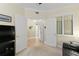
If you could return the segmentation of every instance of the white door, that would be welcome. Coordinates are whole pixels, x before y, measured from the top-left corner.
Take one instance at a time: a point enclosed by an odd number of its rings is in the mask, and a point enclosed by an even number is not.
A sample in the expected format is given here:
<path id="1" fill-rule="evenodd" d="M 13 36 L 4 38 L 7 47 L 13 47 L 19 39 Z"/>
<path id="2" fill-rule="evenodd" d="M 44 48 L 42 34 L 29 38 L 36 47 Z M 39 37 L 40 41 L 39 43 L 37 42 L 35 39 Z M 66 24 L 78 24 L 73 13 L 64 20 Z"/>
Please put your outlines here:
<path id="1" fill-rule="evenodd" d="M 44 40 L 44 26 L 41 22 L 37 24 L 36 27 L 36 35 L 40 40 L 43 44 Z"/>
<path id="2" fill-rule="evenodd" d="M 44 26 L 45 25 L 41 24 L 39 26 L 40 38 L 42 43 L 44 43 Z"/>
<path id="3" fill-rule="evenodd" d="M 50 46 L 55 47 L 56 47 L 56 22 L 55 18 L 51 18 L 52 19 L 48 19 L 46 22 L 46 29 L 44 31 L 45 35 L 44 33 L 44 39 L 45 37 L 44 43 Z"/>
<path id="4" fill-rule="evenodd" d="M 16 15 L 15 20 L 16 33 L 16 53 L 21 51 L 22 50 L 27 47 L 27 35 L 26 22 L 26 18 L 25 17 L 20 15 Z"/>

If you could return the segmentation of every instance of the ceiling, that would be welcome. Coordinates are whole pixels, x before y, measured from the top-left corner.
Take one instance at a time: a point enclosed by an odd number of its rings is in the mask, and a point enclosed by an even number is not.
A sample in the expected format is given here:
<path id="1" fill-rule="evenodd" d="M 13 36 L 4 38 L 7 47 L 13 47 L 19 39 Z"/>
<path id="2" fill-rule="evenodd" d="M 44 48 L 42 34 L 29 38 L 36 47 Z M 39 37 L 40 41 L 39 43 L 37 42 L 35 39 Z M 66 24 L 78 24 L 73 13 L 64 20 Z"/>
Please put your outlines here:
<path id="1" fill-rule="evenodd" d="M 32 9 L 35 10 L 45 11 L 46 10 L 53 10 L 67 6 L 72 5 L 74 4 L 72 3 L 43 3 L 39 5 L 38 3 L 22 3 L 21 5 L 26 8 Z"/>

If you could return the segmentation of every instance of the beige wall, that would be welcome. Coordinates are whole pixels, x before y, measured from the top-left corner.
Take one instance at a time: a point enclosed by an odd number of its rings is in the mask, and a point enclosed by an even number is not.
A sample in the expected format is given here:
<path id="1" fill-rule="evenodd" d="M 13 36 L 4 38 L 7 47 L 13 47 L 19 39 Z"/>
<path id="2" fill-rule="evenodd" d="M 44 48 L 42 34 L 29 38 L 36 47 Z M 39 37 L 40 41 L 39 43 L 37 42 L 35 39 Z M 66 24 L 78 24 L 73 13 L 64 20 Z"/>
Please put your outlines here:
<path id="1" fill-rule="evenodd" d="M 79 42 L 79 37 L 78 39 L 79 31 L 79 9 L 78 5 L 76 5 L 72 6 L 74 5 L 66 7 L 65 7 L 58 10 L 57 10 L 50 15 L 54 17 L 58 16 L 71 15 L 73 15 L 73 35 L 67 35 L 61 34 L 63 35 L 59 35 L 55 36 L 57 37 L 57 47 L 62 47 L 62 43 L 65 42 L 71 41 L 75 41 Z"/>
<path id="2" fill-rule="evenodd" d="M 0 14 L 8 15 L 12 17 L 12 22 L 11 23 L 5 22 L 0 21 L 0 24 L 3 25 L 12 25 L 13 27 L 15 18 L 16 15 L 24 15 L 24 8 L 21 7 L 17 4 L 12 4 L 4 3 L 0 3 Z"/>

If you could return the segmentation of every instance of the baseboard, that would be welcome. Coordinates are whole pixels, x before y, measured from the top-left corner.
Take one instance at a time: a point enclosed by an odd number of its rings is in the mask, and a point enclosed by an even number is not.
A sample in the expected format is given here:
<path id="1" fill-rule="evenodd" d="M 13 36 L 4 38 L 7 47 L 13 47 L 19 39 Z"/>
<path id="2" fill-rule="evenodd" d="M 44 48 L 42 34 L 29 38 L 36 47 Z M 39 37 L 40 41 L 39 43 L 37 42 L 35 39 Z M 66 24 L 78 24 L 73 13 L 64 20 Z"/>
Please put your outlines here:
<path id="1" fill-rule="evenodd" d="M 28 48 L 25 48 L 21 50 L 20 51 L 15 53 L 15 55 L 17 55 L 27 49 Z"/>
<path id="2" fill-rule="evenodd" d="M 57 47 L 62 48 L 62 45 L 57 45 Z"/>
<path id="3" fill-rule="evenodd" d="M 45 40 L 44 44 L 50 47 L 57 47 L 52 45 L 53 44 L 48 44 Z"/>

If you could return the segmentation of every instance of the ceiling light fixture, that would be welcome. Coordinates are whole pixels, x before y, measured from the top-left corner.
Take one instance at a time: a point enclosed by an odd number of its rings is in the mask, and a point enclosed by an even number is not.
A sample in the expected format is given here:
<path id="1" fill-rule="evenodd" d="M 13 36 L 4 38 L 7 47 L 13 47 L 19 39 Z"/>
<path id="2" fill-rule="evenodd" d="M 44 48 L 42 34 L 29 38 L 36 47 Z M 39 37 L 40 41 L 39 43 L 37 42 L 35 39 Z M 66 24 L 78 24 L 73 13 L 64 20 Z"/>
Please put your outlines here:
<path id="1" fill-rule="evenodd" d="M 37 3 L 39 7 L 42 3 Z M 35 14 L 39 14 L 38 10 L 37 12 L 36 10 Z"/>
<path id="2" fill-rule="evenodd" d="M 37 11 L 34 13 L 39 14 L 39 12 Z"/>

